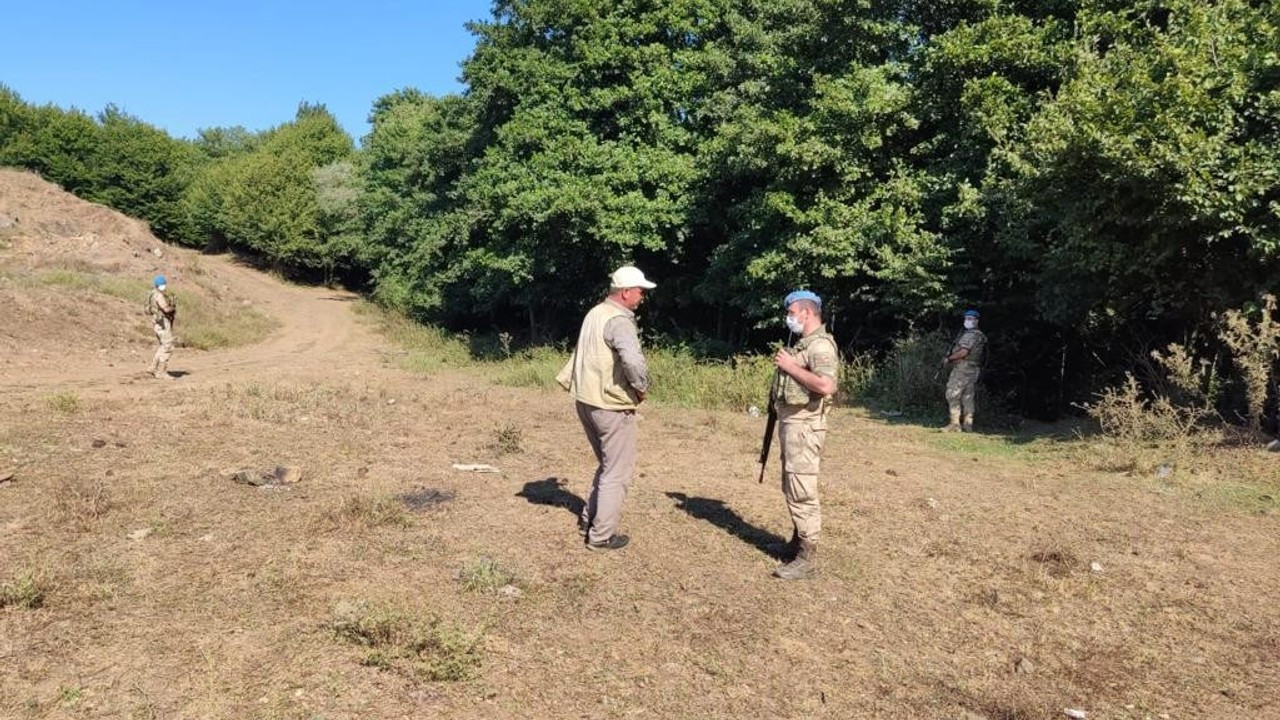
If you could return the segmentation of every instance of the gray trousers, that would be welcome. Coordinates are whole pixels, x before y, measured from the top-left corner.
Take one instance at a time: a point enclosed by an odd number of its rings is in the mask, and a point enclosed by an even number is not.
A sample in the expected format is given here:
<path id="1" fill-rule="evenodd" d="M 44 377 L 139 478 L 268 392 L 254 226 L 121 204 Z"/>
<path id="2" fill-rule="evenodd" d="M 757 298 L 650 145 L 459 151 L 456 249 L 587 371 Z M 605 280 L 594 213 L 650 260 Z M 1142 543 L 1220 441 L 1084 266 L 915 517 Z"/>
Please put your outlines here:
<path id="1" fill-rule="evenodd" d="M 603 543 L 617 533 L 620 523 L 622 507 L 635 465 L 637 433 L 635 412 L 631 410 L 604 410 L 577 401 L 577 412 L 598 463 L 591 490 L 582 512 L 582 520 L 590 525 L 588 542 Z"/>

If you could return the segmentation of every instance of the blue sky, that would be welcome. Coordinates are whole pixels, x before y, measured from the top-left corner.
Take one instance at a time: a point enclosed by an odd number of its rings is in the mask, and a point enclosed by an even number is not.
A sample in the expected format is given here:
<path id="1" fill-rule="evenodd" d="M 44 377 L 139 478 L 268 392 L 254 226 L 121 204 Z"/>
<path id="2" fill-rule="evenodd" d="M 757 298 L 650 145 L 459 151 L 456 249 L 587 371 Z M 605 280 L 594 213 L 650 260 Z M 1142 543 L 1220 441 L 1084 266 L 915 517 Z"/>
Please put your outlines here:
<path id="1" fill-rule="evenodd" d="M 74 107 L 95 114 L 111 102 L 125 112 L 180 137 L 194 137 L 198 128 L 243 126 L 256 132 L 291 120 L 300 101 L 324 104 L 357 141 L 368 131 L 367 115 L 375 99 L 398 88 L 414 87 L 434 95 L 460 91 L 460 63 L 471 53 L 475 38 L 463 27 L 468 20 L 489 19 L 490 0 L 452 0 L 336 2 L 329 0 L 301 2 L 231 0 L 211 3 L 60 0 L 16 3 L 3 13 L 0 47 L 0 81 L 29 103 Z"/>

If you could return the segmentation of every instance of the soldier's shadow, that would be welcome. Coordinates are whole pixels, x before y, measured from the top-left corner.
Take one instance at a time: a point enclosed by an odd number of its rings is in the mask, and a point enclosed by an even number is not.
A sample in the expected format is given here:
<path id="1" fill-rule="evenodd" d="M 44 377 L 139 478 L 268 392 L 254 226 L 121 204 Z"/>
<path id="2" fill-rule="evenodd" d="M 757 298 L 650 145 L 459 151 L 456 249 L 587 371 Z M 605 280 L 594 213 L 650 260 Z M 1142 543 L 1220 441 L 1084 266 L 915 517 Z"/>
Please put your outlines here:
<path id="1" fill-rule="evenodd" d="M 779 553 L 771 551 L 770 546 L 784 543 L 785 539 L 772 532 L 756 526 L 748 522 L 737 512 L 725 504 L 722 500 L 700 497 L 691 497 L 679 492 L 665 492 L 666 495 L 676 501 L 676 507 L 695 518 L 707 521 L 757 549 L 761 552 L 776 559 L 780 557 Z"/>
<path id="2" fill-rule="evenodd" d="M 526 482 L 516 496 L 526 498 L 530 503 L 558 507 L 564 507 L 575 515 L 580 515 L 586 501 L 575 494 L 564 489 L 564 481 L 555 477 L 548 477 L 541 480 Z"/>

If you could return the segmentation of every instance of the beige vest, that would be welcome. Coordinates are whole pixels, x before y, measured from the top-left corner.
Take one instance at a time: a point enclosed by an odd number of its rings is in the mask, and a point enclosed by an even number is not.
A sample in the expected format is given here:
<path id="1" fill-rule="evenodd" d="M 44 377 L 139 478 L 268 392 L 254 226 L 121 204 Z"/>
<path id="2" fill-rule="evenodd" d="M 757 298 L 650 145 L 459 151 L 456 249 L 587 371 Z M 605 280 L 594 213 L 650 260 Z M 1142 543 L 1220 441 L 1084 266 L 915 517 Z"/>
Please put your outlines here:
<path id="1" fill-rule="evenodd" d="M 606 300 L 594 307 L 584 318 L 576 348 L 568 362 L 557 376 L 557 381 L 571 393 L 575 400 L 594 407 L 611 410 L 634 410 L 639 404 L 638 397 L 627 381 L 622 367 L 613 349 L 605 343 L 604 334 L 606 324 L 615 317 L 632 317 L 628 311 Z"/>

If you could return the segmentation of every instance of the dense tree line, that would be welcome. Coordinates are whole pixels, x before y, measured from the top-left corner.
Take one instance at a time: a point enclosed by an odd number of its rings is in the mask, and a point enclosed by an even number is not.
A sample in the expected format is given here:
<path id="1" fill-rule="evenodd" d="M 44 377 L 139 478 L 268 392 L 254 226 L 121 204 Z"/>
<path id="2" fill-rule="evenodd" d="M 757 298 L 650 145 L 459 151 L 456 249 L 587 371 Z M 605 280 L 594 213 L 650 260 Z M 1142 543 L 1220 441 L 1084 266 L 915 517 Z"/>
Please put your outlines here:
<path id="1" fill-rule="evenodd" d="M 1169 341 L 1206 345 L 1216 316 L 1280 287 L 1280 11 L 1272 2 L 1162 0 L 496 0 L 489 18 L 472 26 L 477 45 L 462 69 L 466 92 L 441 98 L 401 89 L 373 102 L 371 131 L 358 150 L 322 107 L 303 106 L 294 120 L 264 133 L 215 128 L 182 142 L 110 108 L 98 117 L 29 105 L 0 89 L 0 162 L 34 168 L 74 191 L 144 217 L 169 240 L 243 248 L 291 270 L 356 281 L 387 305 L 450 327 L 507 328 L 538 341 L 565 338 L 613 265 L 634 261 L 661 282 L 647 309 L 646 325 L 662 335 L 719 353 L 749 348 L 776 334 L 779 296 L 799 285 L 821 292 L 849 350 L 876 349 L 911 329 L 951 327 L 963 306 L 979 306 L 992 341 L 991 383 L 1024 411 L 1053 413 Z"/>

